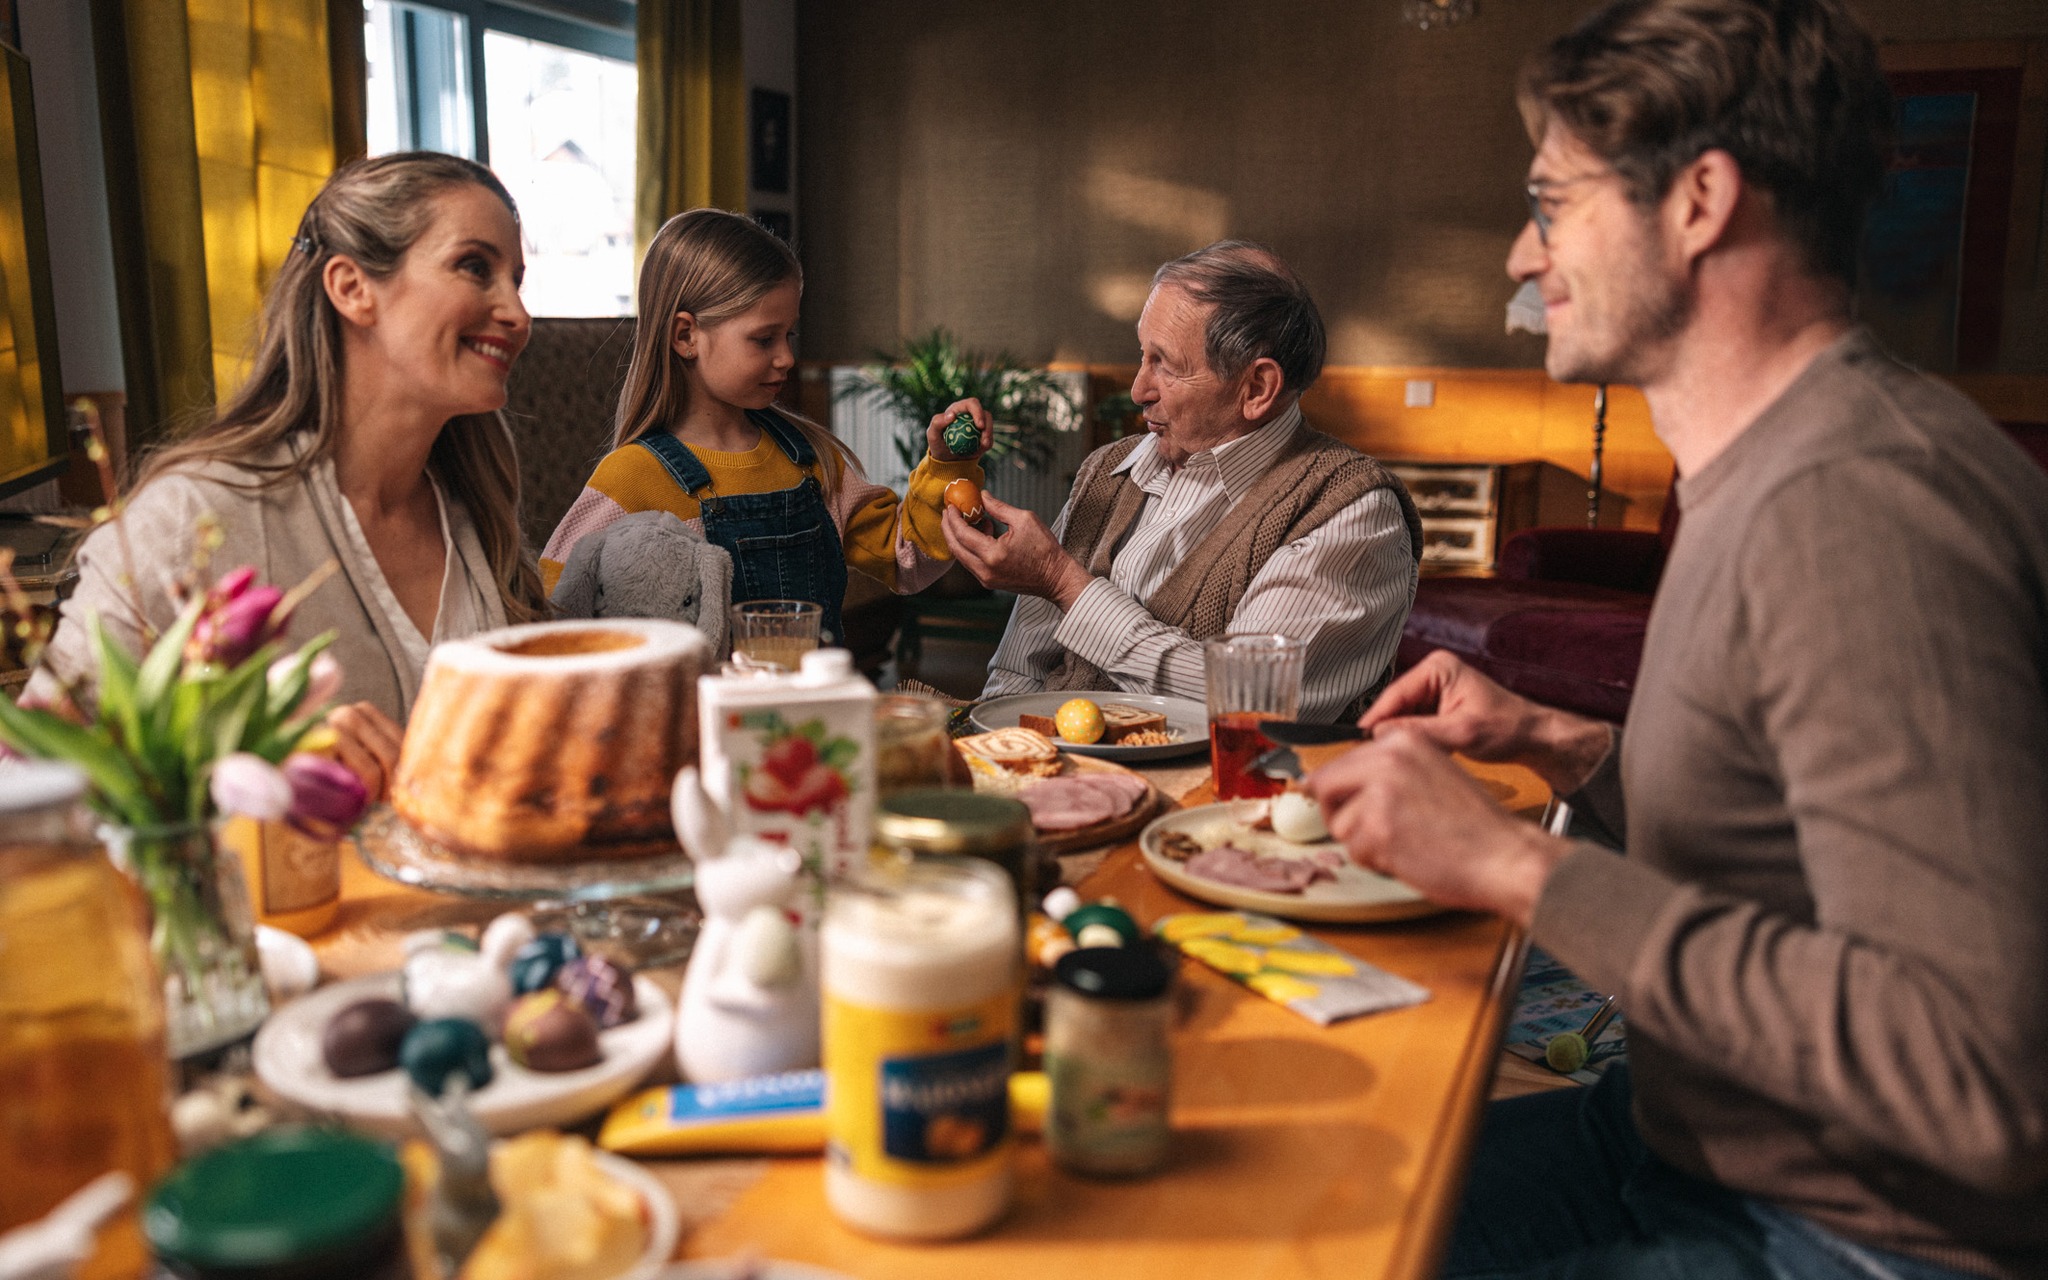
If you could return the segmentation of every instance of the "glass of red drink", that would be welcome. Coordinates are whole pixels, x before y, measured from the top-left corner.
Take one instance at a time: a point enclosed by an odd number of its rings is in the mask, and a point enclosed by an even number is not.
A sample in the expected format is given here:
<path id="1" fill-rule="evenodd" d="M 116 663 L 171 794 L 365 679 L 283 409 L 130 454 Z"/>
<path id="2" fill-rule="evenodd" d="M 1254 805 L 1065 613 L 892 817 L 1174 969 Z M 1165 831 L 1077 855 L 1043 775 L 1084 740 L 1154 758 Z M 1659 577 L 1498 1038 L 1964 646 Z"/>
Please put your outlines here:
<path id="1" fill-rule="evenodd" d="M 1293 638 L 1278 634 L 1231 636 L 1205 643 L 1207 702 L 1215 793 L 1220 800 L 1266 797 L 1281 792 L 1283 783 L 1252 771 L 1250 762 L 1276 745 L 1257 728 L 1263 720 L 1297 718 L 1305 647 Z"/>

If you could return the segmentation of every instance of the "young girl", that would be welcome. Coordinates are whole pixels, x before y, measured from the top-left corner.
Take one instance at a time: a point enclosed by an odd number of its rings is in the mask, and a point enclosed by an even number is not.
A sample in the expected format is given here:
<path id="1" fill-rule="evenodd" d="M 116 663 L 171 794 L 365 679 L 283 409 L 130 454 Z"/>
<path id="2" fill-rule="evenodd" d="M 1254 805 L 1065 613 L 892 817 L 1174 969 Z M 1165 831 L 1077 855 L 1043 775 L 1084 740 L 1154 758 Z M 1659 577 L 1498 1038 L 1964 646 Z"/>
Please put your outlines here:
<path id="1" fill-rule="evenodd" d="M 577 541 L 630 513 L 662 509 L 691 524 L 734 559 L 732 600 L 801 599 L 821 605 L 826 645 L 843 640 L 840 613 L 850 565 L 900 593 L 916 592 L 936 580 L 951 563 L 941 521 L 944 486 L 961 477 L 983 483 L 978 460 L 990 443 L 990 418 L 976 401 L 953 404 L 927 426 L 928 456 L 911 474 L 904 499 L 868 481 L 852 453 L 831 434 L 799 416 L 770 407 L 796 366 L 791 344 L 803 285 L 799 263 L 787 245 L 746 217 L 701 208 L 675 217 L 662 227 L 647 251 L 638 284 L 639 318 L 610 453 L 602 461 L 542 552 L 541 569 L 550 592 Z M 970 455 L 954 455 L 942 440 L 943 427 L 964 409 L 982 430 Z"/>

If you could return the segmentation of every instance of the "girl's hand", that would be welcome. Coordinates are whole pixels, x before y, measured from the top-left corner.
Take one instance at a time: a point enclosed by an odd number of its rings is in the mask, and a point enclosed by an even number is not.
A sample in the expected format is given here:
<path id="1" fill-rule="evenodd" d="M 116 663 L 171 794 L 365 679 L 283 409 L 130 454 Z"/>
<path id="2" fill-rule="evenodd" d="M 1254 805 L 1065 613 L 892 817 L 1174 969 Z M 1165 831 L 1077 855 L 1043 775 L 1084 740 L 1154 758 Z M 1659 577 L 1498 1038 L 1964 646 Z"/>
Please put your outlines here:
<path id="1" fill-rule="evenodd" d="M 928 453 L 934 460 L 945 462 L 977 461 L 991 448 L 993 424 L 992 418 L 976 398 L 967 398 L 953 403 L 932 418 L 927 430 Z M 969 414 L 980 429 L 979 439 L 972 451 L 965 454 L 957 454 L 948 449 L 943 438 L 946 427 L 962 412 Z"/>

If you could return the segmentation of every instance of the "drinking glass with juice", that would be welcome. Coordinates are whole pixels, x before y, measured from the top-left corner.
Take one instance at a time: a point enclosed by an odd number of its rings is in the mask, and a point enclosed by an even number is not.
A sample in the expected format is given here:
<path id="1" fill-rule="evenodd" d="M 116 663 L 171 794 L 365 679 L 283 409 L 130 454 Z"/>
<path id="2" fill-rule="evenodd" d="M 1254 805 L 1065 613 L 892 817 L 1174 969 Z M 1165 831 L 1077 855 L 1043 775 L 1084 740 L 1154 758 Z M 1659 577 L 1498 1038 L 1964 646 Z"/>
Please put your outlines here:
<path id="1" fill-rule="evenodd" d="M 1214 789 L 1219 800 L 1266 797 L 1280 793 L 1284 783 L 1251 771 L 1251 761 L 1275 746 L 1257 727 L 1263 720 L 1295 718 L 1299 709 L 1304 653 L 1300 640 L 1276 634 L 1231 636 L 1205 643 L 1204 654 Z"/>
<path id="2" fill-rule="evenodd" d="M 730 607 L 734 654 L 753 664 L 792 672 L 799 669 L 803 654 L 820 647 L 822 608 L 810 601 L 772 599 L 741 602 Z"/>

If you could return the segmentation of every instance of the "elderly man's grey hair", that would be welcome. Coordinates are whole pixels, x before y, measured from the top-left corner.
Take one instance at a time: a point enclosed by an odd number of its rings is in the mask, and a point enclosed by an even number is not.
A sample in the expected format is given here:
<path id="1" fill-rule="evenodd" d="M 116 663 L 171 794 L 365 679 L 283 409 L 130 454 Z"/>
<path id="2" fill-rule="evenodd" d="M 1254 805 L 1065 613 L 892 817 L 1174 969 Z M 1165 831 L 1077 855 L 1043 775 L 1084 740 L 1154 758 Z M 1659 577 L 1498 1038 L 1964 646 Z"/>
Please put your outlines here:
<path id="1" fill-rule="evenodd" d="M 1171 285 L 1198 302 L 1214 306 L 1205 331 L 1205 356 L 1213 372 L 1226 379 L 1234 379 L 1259 358 L 1271 358 L 1279 365 L 1287 392 L 1298 395 L 1312 385 L 1322 369 L 1326 351 L 1326 333 L 1318 309 L 1300 277 L 1269 248 L 1249 241 L 1226 239 L 1163 264 L 1153 277 L 1153 289 Z"/>

